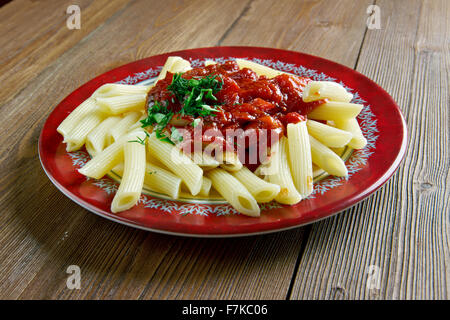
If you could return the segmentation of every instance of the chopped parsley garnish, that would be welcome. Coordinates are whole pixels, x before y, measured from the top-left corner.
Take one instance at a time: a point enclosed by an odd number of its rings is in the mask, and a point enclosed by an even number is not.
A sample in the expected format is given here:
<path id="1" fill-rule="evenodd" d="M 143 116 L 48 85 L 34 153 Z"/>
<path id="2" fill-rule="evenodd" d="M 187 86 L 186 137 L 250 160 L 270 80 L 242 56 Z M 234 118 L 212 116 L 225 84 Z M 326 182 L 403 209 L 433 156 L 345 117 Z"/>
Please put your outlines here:
<path id="1" fill-rule="evenodd" d="M 143 129 L 148 126 L 154 126 L 154 130 L 157 138 L 163 140 L 173 143 L 168 137 L 164 135 L 163 131 L 172 118 L 174 114 L 171 110 L 170 112 L 167 107 L 168 103 L 164 106 L 158 101 L 156 101 L 151 105 L 149 106 L 147 111 L 148 117 L 142 120 L 141 121 Z"/>
<path id="2" fill-rule="evenodd" d="M 202 78 L 200 77 L 189 79 L 185 79 L 181 77 L 182 73 L 175 73 L 171 84 L 167 87 L 168 91 L 172 92 L 182 106 L 180 113 L 182 115 L 189 115 L 195 117 L 199 116 L 204 117 L 210 115 L 214 115 L 213 112 L 217 112 L 220 104 L 216 103 L 218 99 L 213 95 L 222 89 L 223 83 L 221 79 L 218 75 L 210 75 Z"/>
<path id="3" fill-rule="evenodd" d="M 195 127 L 202 121 L 197 117 L 215 116 L 215 112 L 219 111 L 220 103 L 217 103 L 218 99 L 213 95 L 222 89 L 223 83 L 219 75 L 211 75 L 204 77 L 197 77 L 190 79 L 185 79 L 181 77 L 182 73 L 175 73 L 171 83 L 166 89 L 174 95 L 170 100 L 175 104 L 175 99 L 180 103 L 181 107 L 179 115 L 183 116 L 187 115 L 196 118 L 191 124 Z M 182 141 L 183 137 L 176 128 L 171 128 L 170 137 L 166 136 L 163 132 L 175 113 L 168 109 L 169 101 L 167 100 L 162 102 L 158 101 L 154 101 L 148 108 L 147 113 L 148 115 L 146 119 L 141 120 L 142 127 L 153 126 L 157 138 L 168 141 L 173 143 Z"/>
<path id="4" fill-rule="evenodd" d="M 135 137 L 138 139 L 136 140 L 131 140 L 127 142 L 135 142 L 139 143 L 143 145 L 145 145 L 146 139 L 149 137 L 149 133 L 146 131 L 144 131 L 146 135 L 147 136 L 143 139 L 139 137 Z"/>
<path id="5" fill-rule="evenodd" d="M 183 139 L 183 137 L 179 131 L 174 127 L 171 128 L 171 133 L 170 140 L 174 142 L 181 142 Z"/>

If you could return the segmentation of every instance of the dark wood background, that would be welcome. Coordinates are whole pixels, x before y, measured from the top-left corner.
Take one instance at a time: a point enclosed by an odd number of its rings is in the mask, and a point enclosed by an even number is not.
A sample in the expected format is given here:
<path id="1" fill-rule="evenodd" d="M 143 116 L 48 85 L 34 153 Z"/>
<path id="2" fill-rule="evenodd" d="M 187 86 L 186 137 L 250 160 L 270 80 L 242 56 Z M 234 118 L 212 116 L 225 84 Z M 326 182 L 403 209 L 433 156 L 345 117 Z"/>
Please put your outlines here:
<path id="1" fill-rule="evenodd" d="M 0 154 L 0 297 L 14 299 L 334 299 L 448 299 L 450 291 L 449 212 L 449 85 L 450 0 L 362 0 L 358 1 L 240 0 L 145 1 L 141 0 L 78 0 L 81 10 L 81 30 L 68 30 L 66 9 L 73 1 L 36 1 L 14 0 L 0 8 L 0 117 L 1 121 Z M 37 154 L 37 144 L 39 133 L 48 114 L 67 95 L 86 81 L 117 66 L 159 53 L 190 48 L 218 45 L 250 45 L 283 48 L 318 55 L 356 69 L 377 82 L 390 93 L 402 108 L 409 127 L 409 146 L 406 157 L 398 171 L 384 187 L 366 200 L 334 217 L 305 227 L 269 235 L 229 239 L 198 239 L 170 236 L 137 230 L 114 223 L 90 213 L 74 203 L 55 188 L 41 169 Z M 68 265 L 79 265 L 81 269 L 81 290 L 69 290 L 66 286 Z M 369 30 L 366 25 L 367 9 L 372 3 L 380 7 L 381 29 Z M 368 289 L 368 268 L 372 265 L 379 267 L 380 287 Z"/>

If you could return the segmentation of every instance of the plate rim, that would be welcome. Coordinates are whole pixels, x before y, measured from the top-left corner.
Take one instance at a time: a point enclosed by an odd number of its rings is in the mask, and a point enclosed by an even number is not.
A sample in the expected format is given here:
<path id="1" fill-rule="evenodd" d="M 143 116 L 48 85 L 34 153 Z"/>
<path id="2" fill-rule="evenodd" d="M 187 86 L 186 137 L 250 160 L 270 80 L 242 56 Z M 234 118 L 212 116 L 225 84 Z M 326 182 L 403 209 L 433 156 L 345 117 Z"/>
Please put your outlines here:
<path id="1" fill-rule="evenodd" d="M 173 51 L 147 57 L 127 63 L 106 71 L 87 81 L 70 93 L 53 108 L 49 113 L 41 129 L 38 141 L 38 154 L 41 166 L 49 179 L 64 195 L 85 209 L 99 216 L 120 224 L 139 229 L 169 235 L 203 238 L 221 238 L 249 236 L 267 234 L 284 231 L 300 227 L 330 218 L 356 205 L 382 187 L 391 178 L 398 168 L 405 156 L 408 143 L 408 132 L 406 122 L 403 114 L 400 108 L 391 95 L 373 80 L 358 71 L 328 59 L 302 52 L 275 48 L 255 46 L 212 46 Z M 401 121 L 402 134 L 400 148 L 397 150 L 396 155 L 390 166 L 381 174 L 377 180 L 372 183 L 366 188 L 355 194 L 348 199 L 349 204 L 346 206 L 342 206 L 337 209 L 329 209 L 325 211 L 329 212 L 323 216 L 304 223 L 292 223 L 288 226 L 273 228 L 251 232 L 213 233 L 189 233 L 153 228 L 141 225 L 137 221 L 133 222 L 129 222 L 118 216 L 114 217 L 103 213 L 102 209 L 98 208 L 73 194 L 51 175 L 42 158 L 42 138 L 45 127 L 50 117 L 57 107 L 66 99 L 85 85 L 107 74 L 112 74 L 120 69 L 147 59 L 183 53 L 184 54 L 194 51 L 203 50 L 217 50 L 218 48 L 226 50 L 229 49 L 235 49 L 251 50 L 256 53 L 258 49 L 285 52 L 296 55 L 301 55 L 309 59 L 325 61 L 338 66 L 368 80 L 371 85 L 384 92 L 389 101 L 395 108 Z"/>

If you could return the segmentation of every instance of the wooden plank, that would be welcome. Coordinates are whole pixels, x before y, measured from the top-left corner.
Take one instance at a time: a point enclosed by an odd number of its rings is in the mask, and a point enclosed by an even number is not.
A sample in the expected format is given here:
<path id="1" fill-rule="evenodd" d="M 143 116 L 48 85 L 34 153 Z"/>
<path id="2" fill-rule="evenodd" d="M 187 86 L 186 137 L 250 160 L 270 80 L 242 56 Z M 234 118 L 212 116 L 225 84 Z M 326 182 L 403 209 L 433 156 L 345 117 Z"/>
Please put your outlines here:
<path id="1" fill-rule="evenodd" d="M 149 250 L 133 271 L 145 287 L 146 281 L 139 274 L 139 265 L 144 269 L 144 278 L 153 274 L 152 268 L 157 268 L 158 260 L 163 258 L 174 238 L 143 232 L 120 226 L 94 216 L 72 202 L 55 189 L 42 171 L 37 160 L 37 141 L 40 130 L 50 110 L 71 91 L 91 78 L 116 66 L 153 54 L 189 47 L 212 45 L 220 39 L 222 32 L 230 26 L 244 6 L 240 1 L 193 1 L 182 3 L 175 1 L 135 1 L 109 19 L 82 41 L 67 51 L 36 76 L 16 96 L 7 83 L 3 83 L 3 92 L 11 92 L 12 98 L 8 96 L 0 108 L 0 116 L 4 122 L 1 129 L 8 134 L 1 136 L 0 167 L 5 174 L 0 178 L 0 229 L 0 241 L 2 248 L 0 255 L 0 296 L 4 298 L 52 298 L 76 295 L 65 287 L 65 271 L 68 265 L 80 263 L 85 283 L 89 284 L 89 290 L 77 292 L 80 297 L 95 297 L 104 294 L 95 289 L 104 281 L 108 281 L 109 274 L 117 265 L 116 259 L 126 264 L 128 253 L 142 249 Z M 209 29 L 206 24 L 193 24 L 191 19 L 184 19 L 195 14 L 207 21 L 216 21 Z M 218 15 L 217 12 L 229 12 L 227 16 Z M 159 14 L 153 19 L 148 18 L 155 12 Z M 145 247 L 147 237 L 150 247 Z M 162 242 L 167 242 L 168 248 Z"/>
<path id="2" fill-rule="evenodd" d="M 69 30 L 66 25 L 66 21 L 69 16 L 66 12 L 67 7 L 73 4 L 73 1 L 64 0 L 58 1 L 43 1 L 17 0 L 0 9 L 0 30 L 2 30 L 2 36 L 0 40 L 0 83 L 8 82 L 8 90 L 0 90 L 0 101 L 4 103 L 10 100 L 44 69 L 69 49 L 94 30 L 116 12 L 122 9 L 131 0 L 123 0 L 115 1 L 103 0 L 97 1 L 87 0 L 77 1 L 81 11 L 81 28 L 77 30 Z"/>
<path id="3" fill-rule="evenodd" d="M 248 298 L 257 299 L 284 299 L 290 283 L 295 264 L 295 259 L 300 249 L 304 233 L 303 228 L 264 236 L 225 239 L 204 240 L 194 239 L 183 239 L 175 243 L 173 249 L 163 260 L 158 271 L 141 294 L 139 299 L 244 299 Z"/>
<path id="4" fill-rule="evenodd" d="M 333 218 L 314 225 L 298 270 L 290 299 L 449 299 L 449 214 L 448 101 L 449 77 L 449 1 L 407 1 L 376 1 L 381 10 L 382 30 L 368 30 L 357 68 L 389 91 L 402 108 L 407 120 L 409 131 L 409 146 L 406 157 L 398 172 L 386 185 L 367 200 Z M 372 264 L 379 268 L 380 288 L 368 288 L 369 268 Z"/>
<path id="5" fill-rule="evenodd" d="M 272 298 L 283 299 L 286 295 L 292 273 L 304 234 L 304 229 L 253 238 L 204 240 L 164 236 L 131 229 L 98 218 L 75 205 L 53 188 L 36 163 L 36 143 L 40 128 L 51 107 L 76 87 L 99 73 L 126 62 L 164 51 L 222 43 L 234 43 L 233 37 L 242 36 L 232 30 L 240 27 L 239 16 L 253 21 L 265 11 L 262 1 L 252 5 L 239 2 L 217 2 L 201 6 L 199 1 L 182 5 L 177 2 L 151 5 L 139 0 L 110 19 L 87 38 L 63 55 L 28 84 L 22 92 L 1 108 L 0 114 L 5 120 L 8 136 L 1 137 L 0 166 L 8 174 L 0 180 L 0 209 L 4 213 L 0 218 L 0 243 L 6 249 L 1 252 L 0 292 L 4 297 L 39 298 L 207 298 Z M 343 26 L 343 35 L 339 41 L 353 43 L 356 28 L 361 42 L 364 31 L 359 22 L 365 21 L 364 12 L 368 2 L 359 2 L 358 18 L 350 19 L 353 24 L 331 22 Z M 67 265 L 78 264 L 82 270 L 82 290 L 68 290 L 65 285 Z M 302 50 L 302 46 L 309 41 L 312 48 L 320 45 L 324 38 L 311 38 L 307 32 L 289 49 Z M 215 24 L 208 29 L 203 24 L 193 25 L 191 20 L 179 19 L 194 12 L 208 21 L 214 20 Z M 340 54 L 333 52 L 336 61 L 350 65 L 349 54 L 356 62 L 357 52 L 342 49 Z M 255 37 L 272 39 L 280 29 L 274 28 L 273 33 L 263 34 L 255 27 L 246 30 Z M 140 29 L 148 23 L 148 17 L 141 12 L 148 12 L 150 8 L 160 15 L 145 31 Z M 315 2 L 312 6 L 316 13 L 327 12 L 328 2 Z M 290 2 L 283 14 L 288 15 L 293 8 Z M 284 18 L 274 15 L 272 25 Z M 334 41 L 335 32 L 329 32 L 330 42 Z M 223 32 L 233 25 L 235 26 L 223 37 Z M 323 34 L 324 27 L 319 24 L 319 28 Z M 301 24 L 305 21 L 299 18 L 297 22 Z M 18 111 L 16 106 L 26 106 Z M 53 94 L 46 94 L 50 87 Z"/>
<path id="6" fill-rule="evenodd" d="M 0 283 L 2 296 L 10 298 L 110 298 L 196 297 L 201 298 L 228 297 L 243 298 L 248 297 L 285 298 L 292 272 L 303 234 L 301 229 L 270 236 L 229 240 L 189 240 L 152 234 L 126 228 L 93 216 L 72 203 L 53 188 L 36 163 L 36 143 L 40 128 L 51 107 L 77 86 L 98 74 L 123 63 L 164 51 L 216 44 L 246 7 L 240 2 L 191 2 L 182 6 L 176 2 L 160 4 L 139 1 L 133 3 L 93 32 L 90 36 L 64 54 L 28 84 L 24 90 L 1 108 L 0 114 L 5 120 L 8 136 L 0 137 L 4 146 L 0 152 L 0 167 L 8 173 L 1 180 L 1 209 L 4 213 L 0 218 L 3 228 L 0 242 L 4 248 L 0 254 L 2 268 Z M 83 290 L 68 290 L 65 285 L 67 265 L 81 265 Z M 214 25 L 196 24 L 180 18 L 194 14 L 204 17 L 204 21 L 215 21 Z M 150 7 L 159 17 L 150 23 L 144 12 L 148 12 Z M 235 281 L 234 274 L 241 274 L 241 280 Z M 342 62 L 348 53 L 346 50 L 342 55 Z M 27 107 L 17 111 L 18 105 Z M 319 6 L 327 7 L 324 0 Z M 348 29 L 359 28 L 356 24 Z M 52 95 L 46 92 L 51 87 Z M 39 194 L 33 190 L 43 190 Z"/>
<path id="7" fill-rule="evenodd" d="M 374 0 L 307 1 L 288 0 L 276 1 L 254 0 L 250 3 L 238 23 L 220 43 L 222 45 L 240 45 L 267 46 L 298 51 L 327 58 L 353 68 L 360 48 L 362 38 L 366 25 L 366 9 Z"/>

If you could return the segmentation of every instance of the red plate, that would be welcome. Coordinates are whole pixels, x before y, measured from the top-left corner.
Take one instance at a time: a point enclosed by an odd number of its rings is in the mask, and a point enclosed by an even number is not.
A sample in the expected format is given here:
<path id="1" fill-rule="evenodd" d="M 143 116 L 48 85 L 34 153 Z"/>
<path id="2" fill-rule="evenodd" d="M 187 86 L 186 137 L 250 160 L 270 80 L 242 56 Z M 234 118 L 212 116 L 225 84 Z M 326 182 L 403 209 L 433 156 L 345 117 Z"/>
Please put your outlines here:
<path id="1" fill-rule="evenodd" d="M 211 47 L 173 52 L 151 57 L 122 66 L 99 76 L 80 87 L 63 100 L 52 112 L 43 127 L 39 141 L 39 153 L 42 165 L 50 180 L 67 196 L 88 210 L 101 216 L 120 223 L 146 230 L 172 234 L 195 236 L 233 236 L 258 234 L 283 230 L 311 223 L 335 214 L 353 205 L 367 197 L 383 185 L 393 174 L 405 153 L 406 145 L 406 127 L 404 119 L 399 108 L 392 98 L 378 85 L 358 72 L 336 63 L 317 57 L 301 53 L 276 49 L 252 47 Z M 280 205 L 276 203 L 264 204 L 260 218 L 253 218 L 238 214 L 229 204 L 173 201 L 143 194 L 138 205 L 131 209 L 117 214 L 110 213 L 110 205 L 118 184 L 108 177 L 98 180 L 88 179 L 76 171 L 90 158 L 85 151 L 66 153 L 61 134 L 57 133 L 56 128 L 73 109 L 86 99 L 102 84 L 114 82 L 136 84 L 154 77 L 158 74 L 167 57 L 172 55 L 180 56 L 191 61 L 194 66 L 208 59 L 220 61 L 236 58 L 246 58 L 280 70 L 311 78 L 315 80 L 333 80 L 341 83 L 354 94 L 353 102 L 362 103 L 364 107 L 358 119 L 369 145 L 364 149 L 353 152 L 347 163 L 349 174 L 348 179 L 328 177 L 315 184 L 314 192 L 311 197 L 293 206 Z"/>

